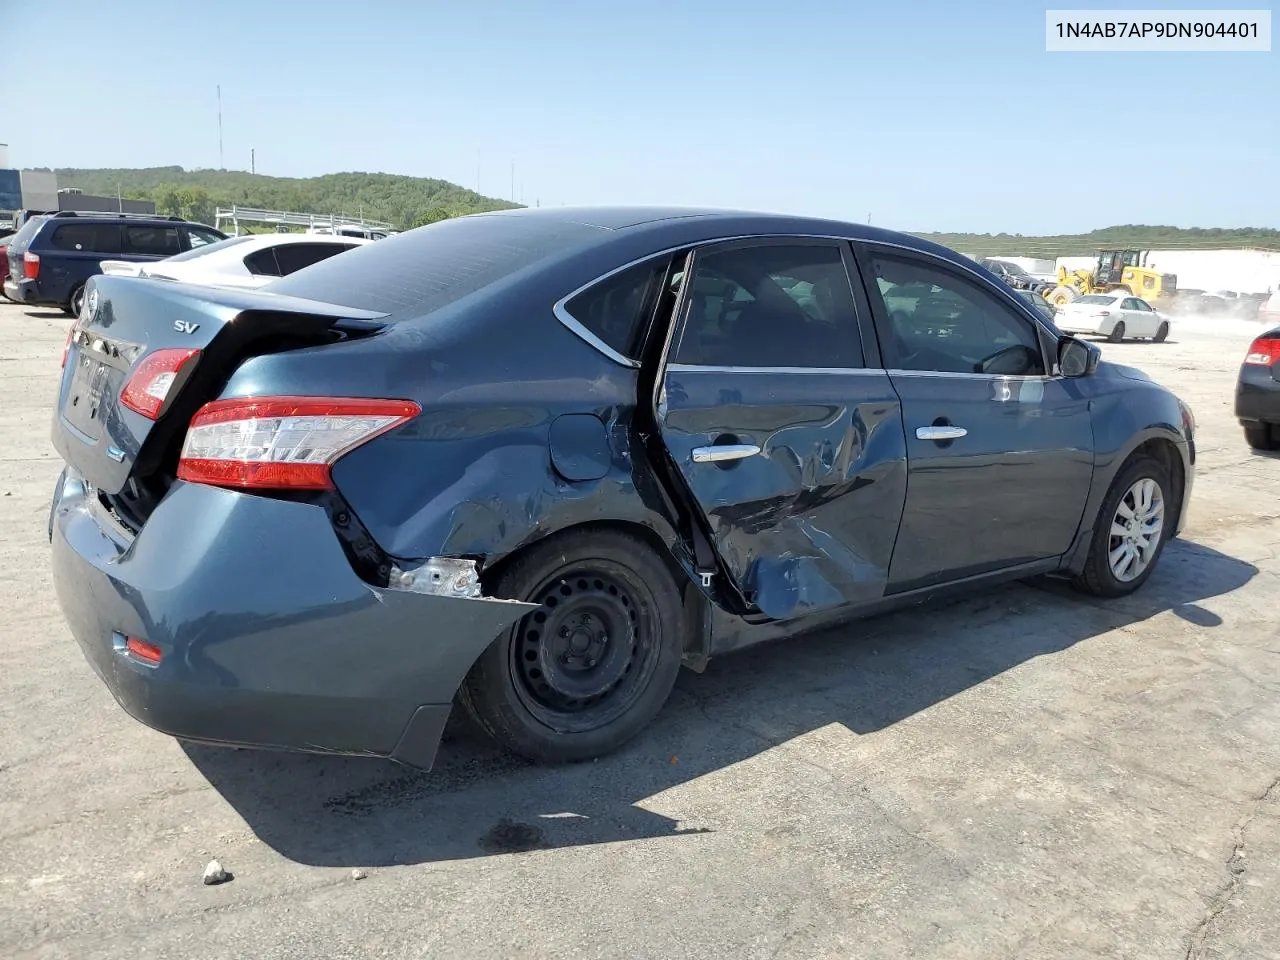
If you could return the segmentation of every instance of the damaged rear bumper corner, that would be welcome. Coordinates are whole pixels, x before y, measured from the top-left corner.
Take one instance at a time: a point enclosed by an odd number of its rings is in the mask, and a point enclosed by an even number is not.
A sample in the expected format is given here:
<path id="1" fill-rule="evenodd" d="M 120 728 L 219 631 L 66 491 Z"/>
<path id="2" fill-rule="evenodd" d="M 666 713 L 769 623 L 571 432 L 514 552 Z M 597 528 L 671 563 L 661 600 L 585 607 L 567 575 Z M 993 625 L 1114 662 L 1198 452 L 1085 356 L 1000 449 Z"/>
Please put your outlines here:
<path id="1" fill-rule="evenodd" d="M 82 483 L 65 474 L 56 490 L 50 519 L 55 587 L 68 625 L 88 660 L 127 713 L 158 730 L 188 740 L 244 746 L 389 757 L 417 767 L 430 768 L 457 688 L 478 656 L 505 629 L 536 607 L 515 601 L 437 592 L 472 588 L 464 563 L 426 564 L 412 572 L 421 589 L 374 588 L 355 575 L 322 508 L 194 484 L 176 484 L 136 537 L 126 543 L 111 533 Z M 159 665 L 140 664 L 116 639 L 137 636 L 163 652 Z"/>

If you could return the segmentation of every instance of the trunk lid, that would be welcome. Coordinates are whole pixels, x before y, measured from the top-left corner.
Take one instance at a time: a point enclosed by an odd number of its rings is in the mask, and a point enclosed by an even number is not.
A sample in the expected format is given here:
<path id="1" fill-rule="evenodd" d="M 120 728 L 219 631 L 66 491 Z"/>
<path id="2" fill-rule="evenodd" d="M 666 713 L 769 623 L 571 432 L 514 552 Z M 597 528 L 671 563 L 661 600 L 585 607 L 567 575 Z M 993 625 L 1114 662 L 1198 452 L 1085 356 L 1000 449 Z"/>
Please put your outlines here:
<path id="1" fill-rule="evenodd" d="M 256 354 L 324 343 L 377 332 L 381 315 L 323 303 L 249 291 L 217 289 L 133 277 L 98 276 L 89 280 L 82 312 L 71 328 L 53 427 L 53 444 L 66 462 L 100 493 L 110 496 L 124 493 L 144 504 L 167 489 L 182 437 L 196 408 L 218 395 L 227 378 L 244 359 Z M 157 419 L 152 420 L 121 402 L 121 394 L 138 367 L 161 350 L 197 351 L 173 379 Z"/>

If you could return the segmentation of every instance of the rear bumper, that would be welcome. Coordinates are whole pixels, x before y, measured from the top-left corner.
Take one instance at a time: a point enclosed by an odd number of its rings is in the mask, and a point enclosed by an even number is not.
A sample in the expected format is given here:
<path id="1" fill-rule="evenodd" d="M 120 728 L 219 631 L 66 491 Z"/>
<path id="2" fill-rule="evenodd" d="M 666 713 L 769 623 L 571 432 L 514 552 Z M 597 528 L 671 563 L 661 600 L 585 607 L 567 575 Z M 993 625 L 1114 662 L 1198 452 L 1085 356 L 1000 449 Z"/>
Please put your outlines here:
<path id="1" fill-rule="evenodd" d="M 1110 333 L 1111 325 L 1104 320 L 1096 322 L 1087 319 L 1075 318 L 1058 313 L 1055 317 L 1055 324 L 1062 332 L 1074 335 L 1102 336 Z"/>
<path id="2" fill-rule="evenodd" d="M 135 539 L 118 528 L 75 474 L 66 470 L 57 484 L 49 521 L 55 586 L 65 617 L 86 658 L 127 713 L 155 729 L 184 739 L 244 746 L 382 756 L 427 769 L 431 766 L 455 691 L 474 660 L 502 629 L 533 607 L 492 599 L 463 599 L 376 589 L 354 575 L 322 508 L 197 485 L 176 484 Z M 150 666 L 125 651 L 124 639 L 138 637 L 162 650 L 160 665 Z"/>
<path id="3" fill-rule="evenodd" d="M 10 277 L 6 277 L 3 282 L 3 289 L 5 296 L 11 300 L 22 303 L 35 303 L 38 293 L 35 281 L 24 280 L 16 281 Z"/>
<path id="4" fill-rule="evenodd" d="M 1238 380 L 1235 402 L 1235 415 L 1240 421 L 1276 423 L 1280 425 L 1280 382 L 1275 379 L 1272 367 L 1249 365 L 1242 367 Z"/>

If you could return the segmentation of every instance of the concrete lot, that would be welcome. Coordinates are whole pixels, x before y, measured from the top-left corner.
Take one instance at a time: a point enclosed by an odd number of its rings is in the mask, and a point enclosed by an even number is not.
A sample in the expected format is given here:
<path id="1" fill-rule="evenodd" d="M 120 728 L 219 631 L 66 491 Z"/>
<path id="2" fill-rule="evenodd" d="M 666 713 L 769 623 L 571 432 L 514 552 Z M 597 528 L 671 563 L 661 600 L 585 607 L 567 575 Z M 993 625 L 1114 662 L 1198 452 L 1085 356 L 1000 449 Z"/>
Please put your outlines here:
<path id="1" fill-rule="evenodd" d="M 620 756 L 568 769 L 540 770 L 499 756 L 463 728 L 452 734 L 432 775 L 415 775 L 385 763 L 186 747 L 127 718 L 83 661 L 62 623 L 50 584 L 45 529 L 49 491 L 60 466 L 47 438 L 66 317 L 0 305 L 0 619 L 8 642 L 0 674 L 0 957 L 775 957 L 1280 958 L 1280 558 L 1280 460 L 1250 454 L 1229 411 L 1246 335 L 1175 332 L 1169 344 L 1104 345 L 1105 356 L 1146 369 L 1192 403 L 1200 423 L 1200 462 L 1189 529 L 1139 595 L 1105 604 L 1053 587 L 1013 585 L 945 607 L 905 613 L 715 661 L 704 676 L 685 675 L 658 724 Z M 235 879 L 205 888 L 200 871 L 216 855 Z"/>

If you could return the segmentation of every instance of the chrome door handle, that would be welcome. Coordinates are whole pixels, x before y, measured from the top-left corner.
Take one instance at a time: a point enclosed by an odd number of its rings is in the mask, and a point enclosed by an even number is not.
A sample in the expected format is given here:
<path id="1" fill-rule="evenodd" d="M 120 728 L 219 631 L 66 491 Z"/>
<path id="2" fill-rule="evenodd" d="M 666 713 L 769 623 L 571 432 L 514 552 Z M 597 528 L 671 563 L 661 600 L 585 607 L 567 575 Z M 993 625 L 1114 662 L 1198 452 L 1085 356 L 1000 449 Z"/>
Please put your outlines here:
<path id="1" fill-rule="evenodd" d="M 919 426 L 916 430 L 917 439 L 932 441 L 942 441 L 958 439 L 967 436 L 967 429 L 952 425 Z"/>
<path id="2" fill-rule="evenodd" d="M 750 444 L 721 444 L 694 448 L 692 452 L 692 458 L 694 462 L 703 463 L 712 463 L 737 460 L 760 454 L 761 449 L 758 445 Z"/>

